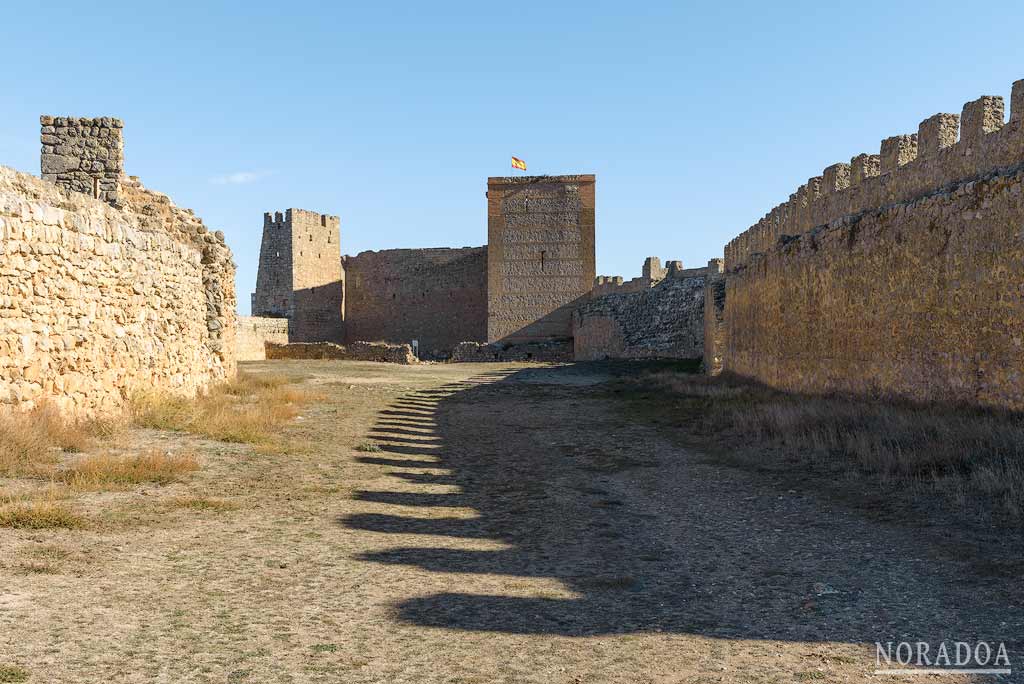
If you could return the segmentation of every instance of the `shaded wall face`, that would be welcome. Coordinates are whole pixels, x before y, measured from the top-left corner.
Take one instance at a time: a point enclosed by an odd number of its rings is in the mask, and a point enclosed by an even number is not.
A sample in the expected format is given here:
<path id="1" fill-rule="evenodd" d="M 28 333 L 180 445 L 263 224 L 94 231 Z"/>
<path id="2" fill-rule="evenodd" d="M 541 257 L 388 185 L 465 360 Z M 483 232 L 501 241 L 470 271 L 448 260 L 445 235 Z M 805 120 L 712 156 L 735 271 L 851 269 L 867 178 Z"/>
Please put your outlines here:
<path id="1" fill-rule="evenodd" d="M 591 175 L 579 176 L 491 178 L 488 183 L 488 301 L 487 341 L 523 342 L 568 337 L 572 336 L 572 310 L 589 292 L 595 279 L 595 178 Z"/>
<path id="2" fill-rule="evenodd" d="M 637 292 L 612 294 L 596 297 L 578 307 L 574 314 L 573 327 L 574 356 L 576 360 L 599 360 L 609 358 L 661 358 L 694 359 L 701 358 L 704 352 L 705 274 L 686 277 L 669 277 L 656 285 Z"/>
<path id="3" fill-rule="evenodd" d="M 345 315 L 346 340 L 350 343 L 360 341 L 382 341 L 394 343 L 408 343 L 418 339 L 421 351 L 449 350 L 462 341 L 483 341 L 486 335 L 487 305 L 487 247 L 456 249 L 405 249 L 370 252 L 344 257 L 345 286 L 346 290 Z"/>
<path id="4" fill-rule="evenodd" d="M 1024 281 L 1024 171 L 957 185 L 952 190 L 854 217 L 791 240 L 729 272 L 727 277 L 725 369 L 789 390 L 897 395 L 919 400 L 943 400 L 1024 409 L 1024 299 L 1021 285 Z"/>

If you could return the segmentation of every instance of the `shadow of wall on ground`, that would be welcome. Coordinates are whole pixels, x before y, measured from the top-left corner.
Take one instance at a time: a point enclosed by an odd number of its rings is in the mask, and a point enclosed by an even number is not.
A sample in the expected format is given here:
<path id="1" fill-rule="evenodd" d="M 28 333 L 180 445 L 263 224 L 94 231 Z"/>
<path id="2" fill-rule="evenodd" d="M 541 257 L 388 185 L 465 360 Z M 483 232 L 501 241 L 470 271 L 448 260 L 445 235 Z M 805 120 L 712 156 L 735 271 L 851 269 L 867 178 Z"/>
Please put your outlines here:
<path id="1" fill-rule="evenodd" d="M 385 452 L 358 460 L 392 468 L 390 474 L 408 483 L 458 485 L 458 494 L 358 491 L 356 499 L 400 506 L 468 506 L 479 513 L 477 519 L 413 518 L 397 514 L 356 514 L 339 521 L 347 529 L 502 541 L 508 550 L 473 551 L 422 545 L 362 555 L 367 562 L 407 565 L 435 572 L 557 579 L 578 596 L 569 600 L 450 592 L 405 599 L 396 606 L 399 619 L 409 624 L 465 630 L 570 636 L 654 632 L 698 634 L 721 638 L 868 643 L 890 640 L 992 640 L 1020 653 L 1022 629 L 1015 576 L 980 577 L 962 573 L 956 563 L 930 563 L 928 547 L 944 531 L 871 521 L 810 495 L 781 507 L 786 494 L 751 473 L 708 464 L 707 460 L 657 441 L 653 429 L 617 413 L 615 393 L 608 385 L 590 384 L 584 377 L 602 364 L 574 364 L 548 370 L 488 371 L 462 382 L 409 393 L 381 412 L 370 436 Z M 440 474 L 417 472 L 417 468 L 444 469 Z M 416 436 L 430 434 L 432 441 L 423 444 Z M 537 384 L 547 372 L 551 383 Z"/>

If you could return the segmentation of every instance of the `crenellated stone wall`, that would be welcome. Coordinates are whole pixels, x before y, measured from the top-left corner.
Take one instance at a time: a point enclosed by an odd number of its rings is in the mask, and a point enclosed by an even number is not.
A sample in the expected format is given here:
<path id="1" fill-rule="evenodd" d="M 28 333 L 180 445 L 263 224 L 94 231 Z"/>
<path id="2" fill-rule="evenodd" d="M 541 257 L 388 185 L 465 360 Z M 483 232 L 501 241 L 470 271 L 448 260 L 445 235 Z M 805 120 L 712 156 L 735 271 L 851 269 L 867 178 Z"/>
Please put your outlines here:
<path id="1" fill-rule="evenodd" d="M 1004 123 L 1002 98 L 986 96 L 965 104 L 961 115 L 939 114 L 922 121 L 917 134 L 897 136 L 883 140 L 879 156 L 859 155 L 848 164 L 832 165 L 726 247 L 725 370 L 785 389 L 806 392 L 844 392 L 1024 409 L 1024 190 L 1024 80 L 1013 84 L 1010 122 Z"/>

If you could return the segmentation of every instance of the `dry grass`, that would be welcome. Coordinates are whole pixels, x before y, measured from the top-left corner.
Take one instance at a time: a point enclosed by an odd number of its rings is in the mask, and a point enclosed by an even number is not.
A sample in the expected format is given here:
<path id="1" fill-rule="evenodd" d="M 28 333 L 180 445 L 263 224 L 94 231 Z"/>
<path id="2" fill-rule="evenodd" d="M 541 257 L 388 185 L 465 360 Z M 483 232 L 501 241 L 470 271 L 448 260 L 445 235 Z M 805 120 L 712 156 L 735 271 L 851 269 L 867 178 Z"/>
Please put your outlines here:
<path id="1" fill-rule="evenodd" d="M 226 442 L 243 443 L 264 443 L 270 441 L 282 425 L 297 416 L 299 405 L 310 399 L 305 393 L 286 386 L 288 381 L 280 376 L 239 373 L 235 380 L 216 387 L 207 394 L 194 399 L 162 394 L 147 394 L 134 397 L 133 404 L 135 422 L 142 427 L 187 432 Z"/>
<path id="2" fill-rule="evenodd" d="M 23 668 L 17 666 L 7 665 L 0 665 L 0 683 L 7 684 L 19 683 L 28 681 L 29 677 L 29 672 Z"/>
<path id="3" fill-rule="evenodd" d="M 910 484 L 947 497 L 963 508 L 980 506 L 1020 522 L 1024 517 L 1024 421 L 1016 416 L 941 406 L 925 406 L 843 398 L 797 396 L 727 379 L 665 373 L 646 376 L 642 382 L 664 389 L 684 400 L 684 412 L 693 416 L 692 426 L 702 435 L 732 434 L 733 442 L 777 447 L 796 459 L 842 464 L 889 484 Z"/>
<path id="4" fill-rule="evenodd" d="M 169 498 L 165 504 L 173 508 L 183 508 L 201 511 L 226 512 L 239 509 L 236 503 L 223 499 L 200 496 L 193 496 L 178 496 Z"/>
<path id="5" fill-rule="evenodd" d="M 22 497 L 8 497 L 0 498 L 0 527 L 24 529 L 77 529 L 85 526 L 85 519 L 75 513 L 64 503 L 51 496 L 45 495 L 26 500 Z"/>
<path id="6" fill-rule="evenodd" d="M 45 405 L 25 413 L 13 413 L 0 416 L 0 476 L 19 477 L 46 477 L 51 475 L 60 458 L 62 452 L 80 452 L 94 444 L 97 438 L 112 438 L 117 431 L 114 423 L 95 420 L 85 421 L 72 421 L 62 418 L 55 409 Z"/>
<path id="7" fill-rule="evenodd" d="M 129 488 L 142 483 L 167 484 L 179 481 L 184 474 L 198 470 L 200 466 L 197 456 L 193 453 L 172 454 L 155 450 L 145 454 L 130 456 L 123 456 L 108 454 L 99 454 L 86 456 L 58 474 L 59 479 L 78 491 L 96 491 Z"/>

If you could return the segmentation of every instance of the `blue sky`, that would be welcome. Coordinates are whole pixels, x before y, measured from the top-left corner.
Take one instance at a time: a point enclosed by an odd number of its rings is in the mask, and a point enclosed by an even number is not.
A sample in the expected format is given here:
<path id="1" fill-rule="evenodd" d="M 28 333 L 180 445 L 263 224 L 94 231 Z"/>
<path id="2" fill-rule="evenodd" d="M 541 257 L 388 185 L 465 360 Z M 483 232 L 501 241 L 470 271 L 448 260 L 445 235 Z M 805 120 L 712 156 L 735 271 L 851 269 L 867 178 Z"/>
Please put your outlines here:
<path id="1" fill-rule="evenodd" d="M 38 174 L 38 114 L 121 117 L 126 121 L 126 171 L 200 215 L 212 229 L 223 229 L 236 255 L 240 309 L 244 314 L 254 285 L 263 213 L 293 206 L 341 215 L 343 252 L 402 247 L 479 245 L 486 242 L 486 177 L 510 174 L 510 155 L 526 159 L 532 173 L 595 173 L 597 177 L 597 273 L 637 276 L 644 257 L 655 255 L 696 267 L 722 253 L 723 245 L 827 165 L 877 148 L 882 137 L 916 130 L 919 121 L 939 111 L 959 112 L 963 102 L 986 93 L 1008 97 L 1011 81 L 1024 77 L 1024 7 L 1005 2 L 989 13 L 960 2 L 755 3 L 561 2 L 283 2 L 67 3 L 56 0 L 46 3 L 4 2 L 4 69 L 0 79 L 0 164 Z"/>

